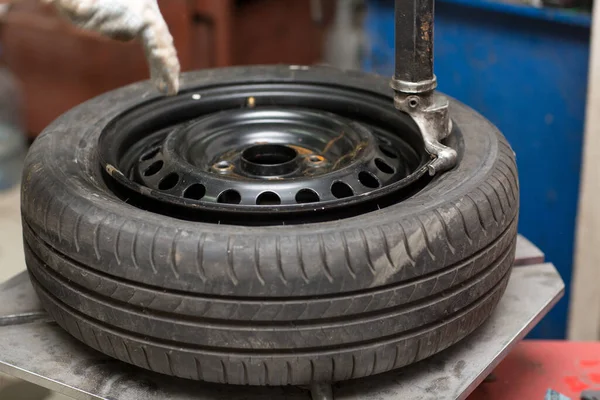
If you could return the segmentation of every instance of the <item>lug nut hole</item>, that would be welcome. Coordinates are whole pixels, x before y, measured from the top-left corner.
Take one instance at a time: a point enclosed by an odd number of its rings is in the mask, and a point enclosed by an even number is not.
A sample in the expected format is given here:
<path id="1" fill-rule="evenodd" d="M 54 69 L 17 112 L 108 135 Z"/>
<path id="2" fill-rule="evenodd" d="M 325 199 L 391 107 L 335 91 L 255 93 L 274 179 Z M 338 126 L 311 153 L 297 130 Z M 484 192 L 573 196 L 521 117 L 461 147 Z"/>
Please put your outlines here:
<path id="1" fill-rule="evenodd" d="M 308 161 L 313 164 L 316 164 L 321 163 L 324 161 L 324 157 L 317 155 L 312 155 L 308 157 Z"/>

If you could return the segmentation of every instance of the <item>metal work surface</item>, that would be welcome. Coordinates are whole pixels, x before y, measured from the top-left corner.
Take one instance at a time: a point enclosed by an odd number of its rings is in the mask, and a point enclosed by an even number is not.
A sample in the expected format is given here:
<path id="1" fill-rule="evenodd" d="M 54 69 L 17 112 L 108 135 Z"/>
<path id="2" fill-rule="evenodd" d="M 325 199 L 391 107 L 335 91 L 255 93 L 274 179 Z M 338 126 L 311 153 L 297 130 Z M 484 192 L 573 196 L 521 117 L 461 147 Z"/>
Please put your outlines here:
<path id="1" fill-rule="evenodd" d="M 23 273 L 0 285 L 0 371 L 37 384 L 78 399 L 113 399 L 136 400 L 171 399 L 175 400 L 260 399 L 310 399 L 310 392 L 305 388 L 288 387 L 280 388 L 239 387 L 188 381 L 156 374 L 112 359 L 80 343 L 65 332 L 43 312 L 26 274 Z M 522 266 L 514 270 L 505 294 L 491 318 L 469 338 L 445 351 L 412 366 L 372 377 L 341 383 L 333 386 L 335 400 L 366 399 L 390 400 L 419 399 L 464 399 L 558 300 L 564 291 L 564 285 L 552 264 L 528 265 L 539 256 L 530 242 L 521 242 L 518 248 L 516 264 Z"/>
<path id="2" fill-rule="evenodd" d="M 544 262 L 545 258 L 544 253 L 527 239 L 520 234 L 517 241 L 515 266 L 522 266 L 527 265 L 540 264 Z"/>

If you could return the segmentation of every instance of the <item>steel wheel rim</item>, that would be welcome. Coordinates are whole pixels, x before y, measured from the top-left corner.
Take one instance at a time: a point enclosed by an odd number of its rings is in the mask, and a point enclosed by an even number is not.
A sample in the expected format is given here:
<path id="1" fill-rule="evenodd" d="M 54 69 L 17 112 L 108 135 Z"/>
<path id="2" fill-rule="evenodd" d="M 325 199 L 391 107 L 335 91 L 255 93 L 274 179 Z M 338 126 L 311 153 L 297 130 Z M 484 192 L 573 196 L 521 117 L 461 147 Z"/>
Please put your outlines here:
<path id="1" fill-rule="evenodd" d="M 118 195 L 139 207 L 184 219 L 228 221 L 232 217 L 238 221 L 243 215 L 263 218 L 271 223 L 295 223 L 327 218 L 316 214 L 335 210 L 331 218 L 348 217 L 399 202 L 426 183 L 428 166 L 432 160 L 425 150 L 422 139 L 410 119 L 395 110 L 389 97 L 349 88 L 316 84 L 296 84 L 271 82 L 266 84 L 244 84 L 216 86 L 188 91 L 172 98 L 162 98 L 142 104 L 115 117 L 102 132 L 98 146 L 100 165 L 107 174 L 107 184 Z M 248 155 L 257 154 L 257 147 L 266 154 L 273 149 L 276 163 L 258 163 Z M 221 139 L 237 137 L 238 141 L 233 147 Z M 355 154 L 348 162 L 339 162 L 353 150 Z M 198 211 L 215 215 L 198 217 Z M 223 198 L 225 193 L 236 194 L 231 198 Z M 340 129 L 344 134 L 342 140 L 338 138 Z M 235 156 L 226 159 L 231 150 Z M 371 181 L 362 178 L 366 173 Z M 151 170 L 158 165 L 158 171 Z"/>

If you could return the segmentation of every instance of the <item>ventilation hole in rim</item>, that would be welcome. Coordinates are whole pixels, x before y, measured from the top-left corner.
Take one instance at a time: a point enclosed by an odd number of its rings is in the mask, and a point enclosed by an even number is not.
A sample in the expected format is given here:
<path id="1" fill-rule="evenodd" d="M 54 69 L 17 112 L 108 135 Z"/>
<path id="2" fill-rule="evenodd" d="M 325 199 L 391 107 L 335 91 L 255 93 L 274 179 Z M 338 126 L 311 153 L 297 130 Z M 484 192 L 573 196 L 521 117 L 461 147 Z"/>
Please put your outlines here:
<path id="1" fill-rule="evenodd" d="M 140 159 L 141 161 L 145 161 L 149 160 L 153 158 L 159 153 L 160 149 L 160 147 L 159 147 L 145 153 Z"/>
<path id="2" fill-rule="evenodd" d="M 343 182 L 339 181 L 336 181 L 331 187 L 331 193 L 338 199 L 350 197 L 354 195 L 354 193 L 351 187 L 347 184 Z"/>
<path id="3" fill-rule="evenodd" d="M 258 205 L 277 205 L 281 204 L 281 200 L 278 194 L 277 194 L 273 192 L 262 192 L 258 197 L 256 201 L 257 206 Z"/>
<path id="4" fill-rule="evenodd" d="M 396 159 L 397 157 L 398 159 L 398 155 L 395 149 L 390 146 L 386 144 L 380 144 L 379 147 L 380 151 L 385 155 L 388 157 Z"/>
<path id="5" fill-rule="evenodd" d="M 221 193 L 218 197 L 217 201 L 218 203 L 231 204 L 239 204 L 241 201 L 241 196 L 239 192 L 235 190 L 231 189 L 230 189 Z"/>
<path id="6" fill-rule="evenodd" d="M 161 180 L 158 186 L 159 190 L 163 190 L 164 191 L 169 190 L 175 187 L 179 181 L 179 175 L 176 173 L 170 173 Z"/>
<path id="7" fill-rule="evenodd" d="M 195 200 L 199 200 L 203 198 L 206 193 L 206 189 L 205 189 L 204 185 L 197 183 L 198 184 L 193 184 L 186 189 L 183 195 L 185 199 L 186 198 Z"/>
<path id="8" fill-rule="evenodd" d="M 165 163 L 161 160 L 157 160 L 159 161 L 156 161 L 147 168 L 144 170 L 143 175 L 147 177 L 152 176 L 159 172 L 162 168 L 164 164 Z"/>
<path id="9" fill-rule="evenodd" d="M 395 172 L 394 168 L 393 168 L 380 158 L 376 158 L 378 159 L 375 159 L 375 164 L 378 169 L 384 173 L 388 174 L 392 174 Z"/>
<path id="10" fill-rule="evenodd" d="M 295 197 L 296 202 L 300 204 L 317 202 L 321 201 L 317 193 L 310 189 L 301 189 L 303 190 L 298 191 Z"/>
<path id="11" fill-rule="evenodd" d="M 379 182 L 375 176 L 369 172 L 365 171 L 363 171 L 359 173 L 358 177 L 361 184 L 368 188 L 376 188 L 380 187 L 380 183 Z"/>

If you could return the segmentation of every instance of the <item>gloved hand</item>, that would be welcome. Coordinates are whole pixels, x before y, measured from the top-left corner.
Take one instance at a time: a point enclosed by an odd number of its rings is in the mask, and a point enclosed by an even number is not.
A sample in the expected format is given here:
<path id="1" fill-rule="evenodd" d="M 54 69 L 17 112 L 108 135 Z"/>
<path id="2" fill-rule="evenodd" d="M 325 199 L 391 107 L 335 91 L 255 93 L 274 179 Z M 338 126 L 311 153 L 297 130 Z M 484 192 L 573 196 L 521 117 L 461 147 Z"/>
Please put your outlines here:
<path id="1" fill-rule="evenodd" d="M 87 30 L 97 32 L 108 37 L 126 42 L 138 37 L 142 42 L 149 65 L 151 78 L 154 84 L 161 92 L 171 95 L 176 94 L 179 88 L 179 80 L 180 66 L 173 40 L 166 23 L 161 14 L 156 0 L 42 0 L 42 2 L 52 4 L 75 25 Z"/>

